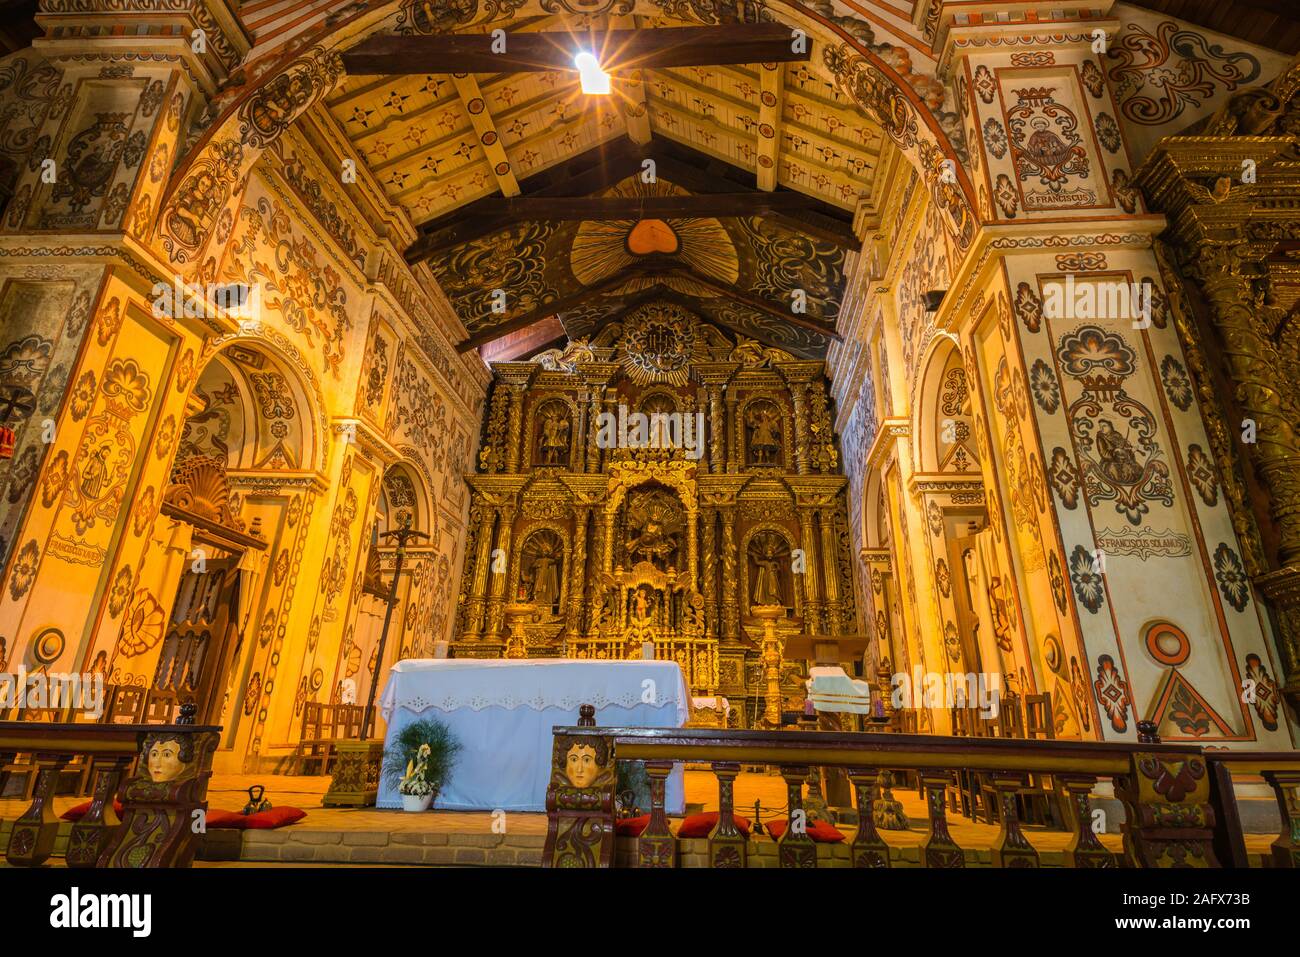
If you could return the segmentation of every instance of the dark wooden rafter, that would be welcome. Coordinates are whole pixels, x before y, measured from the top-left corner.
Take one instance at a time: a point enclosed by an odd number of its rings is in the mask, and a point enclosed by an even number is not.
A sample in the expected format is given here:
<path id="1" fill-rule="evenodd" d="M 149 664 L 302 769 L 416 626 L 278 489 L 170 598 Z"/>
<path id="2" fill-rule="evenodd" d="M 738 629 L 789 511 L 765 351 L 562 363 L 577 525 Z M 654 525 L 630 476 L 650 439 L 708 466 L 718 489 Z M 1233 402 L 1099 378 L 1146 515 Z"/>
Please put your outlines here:
<path id="1" fill-rule="evenodd" d="M 493 52 L 494 38 L 489 34 L 456 35 L 372 36 L 342 55 L 345 70 L 352 75 L 404 75 L 437 73 L 474 73 L 497 74 L 528 72 L 575 71 L 574 58 L 581 51 L 593 52 L 606 72 L 641 69 L 779 62 L 808 62 L 813 42 L 805 37 L 797 51 L 792 29 L 775 22 L 711 26 L 581 32 L 508 33 L 503 52 Z"/>
<path id="2" fill-rule="evenodd" d="M 407 249 L 405 259 L 412 264 L 431 258 L 458 246 L 506 229 L 519 222 L 537 219 L 619 219 L 767 215 L 813 238 L 853 251 L 861 246 L 849 223 L 821 211 L 827 205 L 814 197 L 791 191 L 757 191 L 753 175 L 719 161 L 709 161 L 706 170 L 680 158 L 687 148 L 653 143 L 646 149 L 624 141 L 613 146 L 598 148 L 564 165 L 526 179 L 521 184 L 522 196 L 508 200 L 495 196 L 479 199 L 425 225 L 424 234 Z M 598 205 L 603 199 L 591 195 L 641 172 L 646 159 L 655 161 L 655 175 L 696 195 L 689 197 L 652 197 L 638 209 L 614 209 L 617 204 L 633 207 L 635 199 L 611 199 L 603 209 Z M 685 212 L 672 212 L 675 203 L 685 203 Z"/>
<path id="3" fill-rule="evenodd" d="M 527 327 L 550 316 L 572 309 L 628 281 L 630 275 L 625 271 L 620 271 L 595 284 L 562 298 L 554 300 L 528 312 L 516 314 L 477 332 L 457 345 L 458 352 L 463 353 L 470 351 L 508 334 Z"/>

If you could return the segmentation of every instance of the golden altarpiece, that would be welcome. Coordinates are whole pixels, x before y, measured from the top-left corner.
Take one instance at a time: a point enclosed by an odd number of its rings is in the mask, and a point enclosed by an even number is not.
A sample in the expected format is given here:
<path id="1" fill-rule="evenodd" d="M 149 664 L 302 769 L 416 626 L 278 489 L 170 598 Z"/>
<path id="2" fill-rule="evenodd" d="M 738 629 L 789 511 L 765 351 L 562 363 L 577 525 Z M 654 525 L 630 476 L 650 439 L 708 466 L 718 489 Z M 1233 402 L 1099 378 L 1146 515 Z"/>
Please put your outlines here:
<path id="1" fill-rule="evenodd" d="M 805 360 L 722 331 L 674 303 L 653 301 L 633 308 L 587 341 L 576 340 L 526 361 L 496 363 L 477 474 L 471 477 L 470 535 L 454 647 L 458 657 L 637 658 L 652 644 L 655 657 L 678 661 L 694 696 L 726 696 L 731 726 L 750 726 L 763 706 L 762 627 L 749 611 L 757 604 L 784 606 L 783 634 L 841 635 L 855 631 L 856 616 L 845 500 L 821 360 Z M 802 691 L 802 663 L 782 664 L 782 694 Z"/>

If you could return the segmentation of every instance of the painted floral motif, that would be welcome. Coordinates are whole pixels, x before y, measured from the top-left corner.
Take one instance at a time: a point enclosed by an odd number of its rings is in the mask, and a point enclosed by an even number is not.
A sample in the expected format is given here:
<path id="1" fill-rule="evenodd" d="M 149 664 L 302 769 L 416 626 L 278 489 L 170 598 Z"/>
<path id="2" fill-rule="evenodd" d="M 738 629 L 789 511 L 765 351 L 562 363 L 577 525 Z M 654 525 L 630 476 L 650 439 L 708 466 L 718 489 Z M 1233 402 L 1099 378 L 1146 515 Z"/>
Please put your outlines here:
<path id="1" fill-rule="evenodd" d="M 136 657 L 154 648 L 163 637 L 165 617 L 164 611 L 152 594 L 145 589 L 141 589 L 136 592 L 133 606 L 124 624 L 117 650 L 123 657 Z"/>
<path id="2" fill-rule="evenodd" d="M 93 370 L 87 370 L 77 380 L 73 388 L 70 403 L 70 409 L 73 421 L 80 421 L 88 414 L 96 394 L 96 377 Z"/>
<path id="3" fill-rule="evenodd" d="M 1266 729 L 1270 731 L 1276 731 L 1278 727 L 1279 688 L 1257 654 L 1251 653 L 1246 656 L 1245 662 L 1246 666 L 1245 671 L 1247 696 Z"/>
<path id="4" fill-rule="evenodd" d="M 1005 130 L 995 118 L 988 118 L 983 127 L 984 140 L 989 151 L 995 158 L 1000 159 L 1005 156 L 1008 144 Z"/>
<path id="5" fill-rule="evenodd" d="M 1129 697 L 1129 690 L 1127 684 L 1110 655 L 1102 654 L 1097 659 L 1097 676 L 1093 684 L 1097 699 L 1110 722 L 1112 729 L 1119 734 L 1127 731 L 1127 713 Z"/>
<path id="6" fill-rule="evenodd" d="M 942 597 L 947 598 L 951 596 L 951 574 L 946 561 L 941 557 L 936 564 L 935 574 L 936 584 Z"/>
<path id="7" fill-rule="evenodd" d="M 1054 549 L 1049 551 L 1047 564 L 1050 582 L 1054 599 L 1060 613 L 1064 615 L 1067 610 L 1067 593 L 1065 585 L 1063 572 L 1059 557 Z"/>
<path id="8" fill-rule="evenodd" d="M 1119 335 L 1106 332 L 1096 325 L 1084 325 L 1073 333 L 1063 336 L 1058 351 L 1058 356 L 1066 374 L 1084 380 L 1085 387 L 1093 388 L 1086 376 L 1102 373 L 1121 379 L 1133 374 L 1136 364 L 1136 354 Z"/>
<path id="9" fill-rule="evenodd" d="M 1094 614 L 1098 613 L 1104 600 L 1104 585 L 1101 570 L 1089 551 L 1081 545 L 1076 545 L 1071 555 L 1069 563 L 1069 575 L 1078 601 L 1090 612 Z"/>
<path id="10" fill-rule="evenodd" d="M 108 609 L 111 617 L 115 618 L 120 615 L 131 595 L 131 588 L 134 575 L 131 567 L 122 567 L 115 577 L 113 585 L 110 592 Z"/>
<path id="11" fill-rule="evenodd" d="M 27 592 L 35 578 L 40 559 L 40 550 L 34 538 L 22 547 L 15 557 L 11 571 L 9 585 L 10 595 L 14 601 L 21 599 Z"/>
<path id="12" fill-rule="evenodd" d="M 1048 480 L 1066 509 L 1075 509 L 1078 503 L 1079 485 L 1077 470 L 1065 449 L 1058 446 L 1053 449 L 1052 458 L 1048 471 Z"/>
<path id="13" fill-rule="evenodd" d="M 988 67 L 981 64 L 976 70 L 974 76 L 974 88 L 983 103 L 987 105 L 992 104 L 997 91 L 997 83 Z"/>
<path id="14" fill-rule="evenodd" d="M 1139 195 L 1127 172 L 1122 169 L 1115 169 L 1112 174 L 1111 187 L 1121 208 L 1127 213 L 1132 214 L 1136 212 Z"/>
<path id="15" fill-rule="evenodd" d="M 1096 129 L 1099 141 L 1106 150 L 1113 154 L 1118 152 L 1122 144 L 1120 130 L 1115 120 L 1107 113 L 1101 112 L 1096 115 Z"/>
<path id="16" fill-rule="evenodd" d="M 1257 58 L 1245 52 L 1229 53 L 1199 33 L 1182 29 L 1174 20 L 1165 20 L 1158 25 L 1154 34 L 1138 23 L 1127 23 L 1127 29 L 1107 51 L 1111 64 L 1108 70 L 1124 115 L 1133 122 L 1149 126 L 1161 126 L 1180 116 L 1186 108 L 1196 109 L 1217 94 L 1221 88 L 1230 91 L 1254 81 L 1261 75 L 1261 64 Z"/>
<path id="17" fill-rule="evenodd" d="M 927 517 L 930 529 L 933 535 L 937 536 L 941 534 L 943 526 L 943 520 L 942 513 L 936 502 L 930 501 L 927 511 Z"/>
<path id="18" fill-rule="evenodd" d="M 1224 599 L 1239 612 L 1244 611 L 1249 601 L 1249 582 L 1240 559 L 1232 548 L 1226 543 L 1220 543 L 1216 548 L 1213 559 L 1216 579 Z"/>
<path id="19" fill-rule="evenodd" d="M 1028 283 L 1022 282 L 1018 284 L 1013 307 L 1016 315 L 1024 325 L 1028 332 L 1035 333 L 1041 328 L 1042 312 L 1042 301 Z"/>
<path id="20" fill-rule="evenodd" d="M 961 652 L 957 629 L 953 622 L 947 621 L 944 627 L 944 638 L 945 650 L 951 661 L 955 663 L 960 662 Z"/>
<path id="21" fill-rule="evenodd" d="M 1204 503 L 1211 508 L 1217 504 L 1218 488 L 1217 473 L 1213 462 L 1197 443 L 1188 446 L 1187 465 L 1188 476 Z"/>
<path id="22" fill-rule="evenodd" d="M 1161 379 L 1170 401 L 1181 411 L 1186 412 L 1190 407 L 1193 397 L 1192 386 L 1188 375 L 1182 364 L 1171 355 L 1167 355 L 1161 360 L 1160 367 Z"/>
<path id="23" fill-rule="evenodd" d="M 1030 370 L 1030 387 L 1036 402 L 1043 411 L 1050 415 L 1056 412 L 1060 404 L 1060 393 L 1059 384 L 1053 371 L 1043 359 L 1036 359 Z"/>
<path id="24" fill-rule="evenodd" d="M 1010 178 L 1005 174 L 999 173 L 996 179 L 994 197 L 1000 210 L 1006 218 L 1011 219 L 1016 217 L 1019 201 L 1017 192 Z"/>
<path id="25" fill-rule="evenodd" d="M 1101 98 L 1104 91 L 1104 76 L 1094 60 L 1088 59 L 1083 62 L 1080 71 L 1081 78 L 1085 87 L 1094 98 Z"/>

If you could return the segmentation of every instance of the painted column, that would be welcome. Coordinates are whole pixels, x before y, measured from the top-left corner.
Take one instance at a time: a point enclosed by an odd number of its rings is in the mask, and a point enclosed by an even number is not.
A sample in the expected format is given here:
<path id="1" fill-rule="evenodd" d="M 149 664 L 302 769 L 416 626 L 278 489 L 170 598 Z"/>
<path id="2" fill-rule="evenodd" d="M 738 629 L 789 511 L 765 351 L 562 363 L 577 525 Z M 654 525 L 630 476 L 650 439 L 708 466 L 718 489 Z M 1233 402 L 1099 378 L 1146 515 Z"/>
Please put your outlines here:
<path id="1" fill-rule="evenodd" d="M 822 606 L 818 576 L 818 552 L 815 525 L 815 510 L 807 506 L 799 506 L 798 515 L 801 531 L 800 544 L 804 551 L 804 572 L 801 579 L 804 587 L 804 606 L 805 632 L 809 634 L 823 634 Z"/>

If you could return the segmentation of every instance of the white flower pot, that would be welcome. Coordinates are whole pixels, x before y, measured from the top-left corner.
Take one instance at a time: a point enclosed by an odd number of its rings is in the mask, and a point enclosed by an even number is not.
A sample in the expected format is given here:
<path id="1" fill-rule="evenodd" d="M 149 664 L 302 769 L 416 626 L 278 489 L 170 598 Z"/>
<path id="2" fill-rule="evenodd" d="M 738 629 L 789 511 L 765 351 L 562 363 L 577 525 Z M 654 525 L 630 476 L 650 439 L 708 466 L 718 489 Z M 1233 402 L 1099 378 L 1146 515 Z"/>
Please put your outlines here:
<path id="1" fill-rule="evenodd" d="M 427 811 L 433 802 L 434 794 L 418 795 L 401 795 L 403 810 L 409 812 L 418 812 Z"/>

